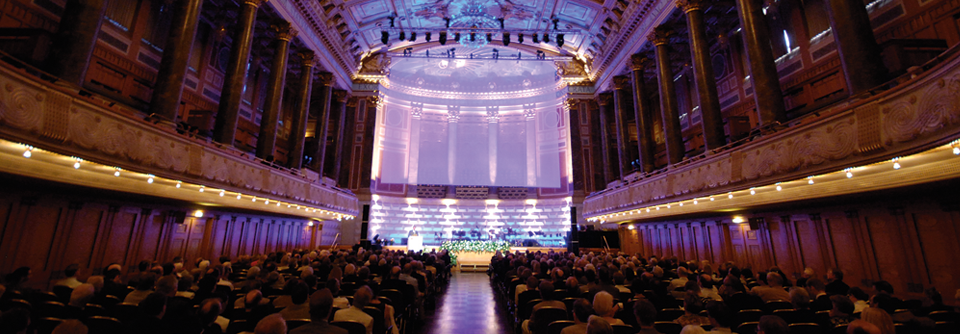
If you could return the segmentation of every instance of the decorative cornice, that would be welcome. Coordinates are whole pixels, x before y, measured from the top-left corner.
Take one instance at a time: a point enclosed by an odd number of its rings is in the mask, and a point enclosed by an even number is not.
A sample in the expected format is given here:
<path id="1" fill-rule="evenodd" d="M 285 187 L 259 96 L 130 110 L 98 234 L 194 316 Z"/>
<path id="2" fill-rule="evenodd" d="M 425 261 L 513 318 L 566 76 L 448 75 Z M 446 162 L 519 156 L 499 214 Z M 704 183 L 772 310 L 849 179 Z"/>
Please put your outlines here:
<path id="1" fill-rule="evenodd" d="M 272 2 L 281 17 L 289 21 L 299 32 L 302 41 L 311 49 L 317 53 L 317 58 L 323 69 L 334 73 L 338 86 L 348 90 L 352 90 L 352 74 L 356 68 L 356 61 L 342 46 L 342 39 L 335 29 L 330 29 L 325 26 L 326 19 L 319 1 L 311 0 L 288 0 Z"/>

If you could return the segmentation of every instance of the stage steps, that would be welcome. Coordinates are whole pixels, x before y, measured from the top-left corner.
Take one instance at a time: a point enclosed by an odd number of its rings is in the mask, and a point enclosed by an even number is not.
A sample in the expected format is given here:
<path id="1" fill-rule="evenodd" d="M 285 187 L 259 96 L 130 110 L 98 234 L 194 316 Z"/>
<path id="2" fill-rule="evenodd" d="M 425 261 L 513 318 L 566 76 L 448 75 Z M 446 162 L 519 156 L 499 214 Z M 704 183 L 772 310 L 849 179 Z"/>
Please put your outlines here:
<path id="1" fill-rule="evenodd" d="M 458 267 L 460 272 L 486 272 L 489 268 L 489 264 L 471 263 L 465 264 L 459 264 Z"/>

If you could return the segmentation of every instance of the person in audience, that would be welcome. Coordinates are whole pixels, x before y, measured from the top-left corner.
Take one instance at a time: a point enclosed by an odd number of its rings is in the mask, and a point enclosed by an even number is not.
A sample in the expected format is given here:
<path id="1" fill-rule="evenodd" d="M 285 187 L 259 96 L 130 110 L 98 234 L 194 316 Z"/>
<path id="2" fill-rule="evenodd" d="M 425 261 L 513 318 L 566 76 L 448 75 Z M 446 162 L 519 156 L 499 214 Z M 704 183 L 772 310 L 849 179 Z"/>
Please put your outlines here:
<path id="1" fill-rule="evenodd" d="M 938 290 L 934 287 L 930 287 L 924 290 L 924 297 L 922 300 L 922 310 L 924 314 L 929 314 L 930 312 L 941 311 L 953 311 L 953 307 L 944 304 L 942 296 Z"/>
<path id="2" fill-rule="evenodd" d="M 309 296 L 309 289 L 304 281 L 296 281 L 296 283 L 290 291 L 291 304 L 283 309 L 280 313 L 285 319 L 295 320 L 304 319 L 310 319 L 308 298 Z"/>
<path id="3" fill-rule="evenodd" d="M 605 291 L 600 291 L 595 295 L 592 303 L 597 316 L 599 316 L 608 322 L 612 325 L 624 325 L 623 321 L 614 317 L 616 310 L 616 305 L 614 305 L 614 297 Z"/>
<path id="4" fill-rule="evenodd" d="M 902 308 L 903 301 L 898 298 L 894 297 L 894 289 L 891 283 L 883 280 L 873 282 L 873 287 L 875 291 L 875 295 L 883 295 L 890 298 L 885 301 L 889 301 L 889 306 L 893 309 L 898 309 Z"/>
<path id="5" fill-rule="evenodd" d="M 873 324 L 863 320 L 857 320 L 852 321 L 847 327 L 846 332 L 848 334 L 883 334 L 880 328 Z"/>
<path id="6" fill-rule="evenodd" d="M 613 334 L 614 332 L 612 327 L 610 323 L 601 317 L 596 315 L 591 315 L 588 319 L 586 330 L 586 334 Z"/>
<path id="7" fill-rule="evenodd" d="M 122 302 L 127 303 L 138 304 L 154 291 L 152 290 L 156 282 L 156 274 L 149 272 L 144 272 L 137 280 L 137 285 L 134 291 L 128 293 Z"/>
<path id="8" fill-rule="evenodd" d="M 345 297 L 339 295 L 340 291 L 340 284 L 339 280 L 335 279 L 331 279 L 327 281 L 326 286 L 335 297 L 333 303 L 333 307 L 337 309 L 342 309 L 349 308 L 350 304 L 349 300 Z"/>
<path id="9" fill-rule="evenodd" d="M 256 334 L 287 334 L 287 328 L 285 320 L 281 314 L 272 314 L 265 317 L 257 323 L 254 332 Z"/>
<path id="10" fill-rule="evenodd" d="M 209 298 L 201 302 L 197 313 L 197 317 L 202 329 L 202 333 L 207 334 L 218 334 L 226 332 L 229 320 L 221 316 L 223 310 L 221 301 L 216 298 Z"/>
<path id="11" fill-rule="evenodd" d="M 336 312 L 334 316 L 334 321 L 356 321 L 364 325 L 366 329 L 366 334 L 372 334 L 373 326 L 373 318 L 364 312 L 362 308 L 369 304 L 373 294 L 371 289 L 366 286 L 361 286 L 354 294 L 353 304 L 350 308 L 342 309 Z"/>
<path id="12" fill-rule="evenodd" d="M 673 291 L 679 288 L 684 287 L 688 280 L 688 275 L 689 275 L 688 271 L 686 267 L 678 267 L 677 270 L 677 274 L 679 277 L 670 281 L 670 283 L 668 287 L 668 291 Z"/>
<path id="13" fill-rule="evenodd" d="M 759 323 L 757 329 L 757 334 L 789 334 L 790 330 L 788 324 L 781 318 L 777 316 L 771 315 L 766 315 L 759 318 Z M 779 274 L 771 273 L 777 275 Z"/>
<path id="14" fill-rule="evenodd" d="M 654 327 L 657 317 L 657 311 L 653 303 L 645 299 L 637 299 L 634 304 L 634 315 L 640 328 L 638 334 L 661 334 Z"/>
<path id="15" fill-rule="evenodd" d="M 894 323 L 890 315 L 885 311 L 876 307 L 868 307 L 861 312 L 861 320 L 862 320 L 876 326 L 880 330 L 881 334 L 896 334 Z"/>
<path id="16" fill-rule="evenodd" d="M 92 284 L 86 283 L 75 287 L 71 293 L 69 302 L 66 308 L 64 318 L 69 319 L 77 319 L 81 318 L 84 309 L 88 303 L 92 300 L 95 295 L 95 288 Z"/>
<path id="17" fill-rule="evenodd" d="M 572 309 L 574 325 L 563 328 L 560 334 L 581 334 L 586 333 L 588 319 L 594 314 L 593 307 L 589 301 L 580 297 L 572 304 L 573 310 Z"/>
<path id="18" fill-rule="evenodd" d="M 701 326 L 695 325 L 685 325 L 681 330 L 680 334 L 705 334 L 707 333 Z"/>
<path id="19" fill-rule="evenodd" d="M 17 307 L 3 312 L 0 316 L 0 334 L 27 334 L 27 331 L 31 323 L 31 314 L 29 310 Z"/>
<path id="20" fill-rule="evenodd" d="M 932 319 L 925 317 L 918 317 L 908 310 L 897 308 L 904 303 L 900 300 L 893 297 L 888 294 L 879 293 L 872 298 L 871 306 L 879 308 L 887 312 L 895 323 L 903 323 L 910 332 L 920 333 L 921 332 L 930 332 L 934 331 L 935 323 Z"/>
<path id="21" fill-rule="evenodd" d="M 759 296 L 748 294 L 744 285 L 736 275 L 728 275 L 724 280 L 720 293 L 725 303 L 735 312 L 747 309 L 758 309 L 762 308 L 763 302 Z"/>
<path id="22" fill-rule="evenodd" d="M 19 291 L 24 292 L 24 295 L 27 295 L 26 291 L 27 287 L 25 285 L 30 279 L 32 276 L 32 271 L 29 267 L 23 266 L 25 267 L 20 267 L 8 274 L 4 278 L 4 283 L 8 291 Z"/>
<path id="23" fill-rule="evenodd" d="M 175 296 L 189 299 L 193 299 L 196 293 L 191 290 L 194 286 L 194 277 L 189 274 L 183 274 L 178 282 L 177 291 Z"/>
<path id="24" fill-rule="evenodd" d="M 825 328 L 832 328 L 840 326 L 846 326 L 855 319 L 852 315 L 855 309 L 852 301 L 847 297 L 843 295 L 834 295 L 829 298 L 832 304 L 829 315 L 830 315 L 829 326 L 825 326 Z"/>
<path id="25" fill-rule="evenodd" d="M 349 334 L 346 329 L 330 325 L 328 321 L 329 314 L 332 308 L 333 301 L 333 297 L 329 289 L 322 289 L 315 292 L 309 298 L 311 323 L 299 327 L 290 331 L 290 334 Z"/>
<path id="26" fill-rule="evenodd" d="M 712 326 L 712 330 L 707 333 L 716 334 L 725 334 L 732 333 L 732 329 L 736 324 L 735 315 L 729 307 L 722 302 L 718 301 L 710 301 L 705 305 L 708 312 L 710 324 Z"/>
<path id="27" fill-rule="evenodd" d="M 161 320 L 164 316 L 166 310 L 167 296 L 161 293 L 154 292 L 148 295 L 140 301 L 138 307 L 140 312 L 137 318 L 133 321 L 124 324 L 125 328 L 125 333 L 132 334 L 166 334 L 174 332 L 174 329 L 169 326 L 168 323 Z M 140 278 L 142 283 L 144 278 Z"/>
<path id="28" fill-rule="evenodd" d="M 843 282 L 844 273 L 840 269 L 834 268 L 827 271 L 827 275 L 826 277 L 828 282 L 825 287 L 825 292 L 829 295 L 847 295 L 850 288 L 847 284 Z"/>
<path id="29" fill-rule="evenodd" d="M 831 301 L 825 290 L 825 284 L 820 279 L 814 278 L 809 278 L 806 283 L 806 289 L 814 300 L 809 304 L 812 311 L 822 311 L 829 310 L 833 307 Z"/>
<path id="30" fill-rule="evenodd" d="M 703 302 L 700 297 L 690 292 L 684 299 L 684 314 L 673 321 L 682 326 L 694 325 L 699 326 L 710 325 L 710 322 L 708 318 L 698 315 L 703 309 Z"/>
<path id="31" fill-rule="evenodd" d="M 853 303 L 855 308 L 854 314 L 862 312 L 865 308 L 869 307 L 869 295 L 860 288 L 858 287 L 853 287 L 848 289 L 848 293 L 847 295 Z"/>
<path id="32" fill-rule="evenodd" d="M 783 319 L 789 322 L 807 322 L 815 318 L 815 312 L 810 309 L 810 302 L 811 300 L 807 290 L 798 286 L 789 289 L 790 301 L 794 308 L 794 317 L 789 319 Z"/>
<path id="33" fill-rule="evenodd" d="M 537 332 L 544 328 L 550 324 L 542 323 L 537 318 L 537 310 L 544 308 L 557 308 L 566 310 L 566 306 L 563 302 L 554 299 L 554 289 L 553 284 L 549 281 L 544 281 L 539 284 L 538 290 L 542 301 L 533 306 L 530 319 L 523 322 L 522 327 L 525 333 L 530 333 Z"/>
<path id="34" fill-rule="evenodd" d="M 784 289 L 783 284 L 784 281 L 780 275 L 774 272 L 771 272 L 766 275 L 768 286 L 760 286 L 754 287 L 751 291 L 751 293 L 761 298 L 762 302 L 767 302 L 777 300 L 785 301 L 790 299 L 788 292 Z"/>
<path id="35" fill-rule="evenodd" d="M 702 274 L 698 276 L 698 282 L 700 289 L 700 296 L 703 298 L 718 301 L 722 301 L 722 297 L 720 296 L 718 291 L 716 287 L 716 283 L 710 274 Z"/>
<path id="36" fill-rule="evenodd" d="M 83 323 L 78 320 L 72 319 L 67 319 L 62 322 L 54 328 L 51 334 L 88 334 L 88 328 Z"/>
<path id="37" fill-rule="evenodd" d="M 100 293 L 103 295 L 111 295 L 118 298 L 120 300 L 124 300 L 128 292 L 126 284 L 123 284 L 122 279 L 121 271 L 117 269 L 109 269 L 104 276 L 104 286 Z"/>
<path id="38" fill-rule="evenodd" d="M 816 273 L 814 269 L 809 267 L 806 267 L 801 274 L 801 276 L 796 282 L 796 286 L 801 287 L 805 287 L 808 279 L 816 277 Z"/>
<path id="39" fill-rule="evenodd" d="M 630 293 L 631 291 L 625 284 L 626 277 L 625 277 L 624 273 L 623 273 L 619 271 L 613 275 L 613 279 L 616 287 L 620 293 Z"/>
<path id="40" fill-rule="evenodd" d="M 55 286 L 65 286 L 73 289 L 84 283 L 77 279 L 76 275 L 79 269 L 79 265 L 75 263 L 67 266 L 63 271 L 65 278 L 60 280 L 55 283 Z"/>
<path id="41" fill-rule="evenodd" d="M 262 292 L 259 290 L 251 290 L 243 297 L 244 304 L 242 312 L 236 317 L 239 319 L 243 319 L 248 321 L 248 323 L 254 323 L 259 322 L 262 318 L 271 313 L 272 313 L 273 309 L 268 299 L 263 298 Z"/>

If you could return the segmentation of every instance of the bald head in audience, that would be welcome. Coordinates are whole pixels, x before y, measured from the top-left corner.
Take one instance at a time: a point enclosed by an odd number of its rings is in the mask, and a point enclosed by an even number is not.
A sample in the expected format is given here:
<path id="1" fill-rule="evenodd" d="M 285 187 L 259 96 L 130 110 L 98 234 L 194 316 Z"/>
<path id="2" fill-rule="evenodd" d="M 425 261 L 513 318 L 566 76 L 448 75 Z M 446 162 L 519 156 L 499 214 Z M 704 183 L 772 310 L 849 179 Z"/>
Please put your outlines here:
<path id="1" fill-rule="evenodd" d="M 589 317 L 587 324 L 586 334 L 614 334 L 613 329 L 611 325 L 605 320 L 599 316 L 594 315 Z"/>
<path id="2" fill-rule="evenodd" d="M 88 329 L 83 323 L 78 320 L 71 319 L 69 320 L 65 320 L 56 327 L 54 329 L 51 334 L 88 334 Z"/>
<path id="3" fill-rule="evenodd" d="M 95 293 L 95 289 L 93 285 L 88 283 L 77 286 L 72 292 L 70 298 L 69 305 L 75 307 L 82 308 L 93 298 Z"/>
<path id="4" fill-rule="evenodd" d="M 862 320 L 857 319 L 851 322 L 847 327 L 846 334 L 883 334 L 879 327 L 869 322 Z"/>
<path id="5" fill-rule="evenodd" d="M 254 331 L 255 334 L 287 334 L 287 327 L 284 318 L 280 314 L 276 313 L 267 316 L 260 320 L 257 324 Z"/>

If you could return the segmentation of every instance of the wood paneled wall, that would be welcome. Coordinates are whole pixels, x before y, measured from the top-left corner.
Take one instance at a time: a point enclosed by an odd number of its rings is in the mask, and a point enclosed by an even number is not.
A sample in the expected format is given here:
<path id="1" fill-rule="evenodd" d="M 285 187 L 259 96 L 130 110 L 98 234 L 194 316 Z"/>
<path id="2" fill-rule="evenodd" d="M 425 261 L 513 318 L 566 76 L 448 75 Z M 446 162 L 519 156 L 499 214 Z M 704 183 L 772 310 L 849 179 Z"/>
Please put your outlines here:
<path id="1" fill-rule="evenodd" d="M 868 287 L 873 280 L 891 281 L 898 295 L 916 298 L 926 287 L 934 286 L 949 299 L 960 286 L 960 242 L 960 198 L 925 198 L 921 193 L 868 204 L 841 206 L 816 206 L 779 212 L 748 213 L 741 216 L 757 223 L 759 228 L 752 230 L 748 222 L 732 224 L 733 215 L 708 218 L 636 224 L 632 230 L 620 225 L 621 247 L 625 252 L 671 257 L 675 256 L 683 260 L 735 261 L 740 265 L 750 265 L 756 270 L 764 270 L 776 265 L 795 280 L 805 267 L 812 267 L 821 278 L 829 268 L 841 268 L 846 276 L 844 281 L 852 286 Z"/>
<path id="2" fill-rule="evenodd" d="M 50 283 L 62 277 L 62 269 L 73 262 L 81 266 L 80 278 L 99 273 L 102 268 L 112 263 L 121 263 L 126 271 L 145 259 L 167 262 L 178 256 L 184 256 L 186 268 L 191 269 L 196 258 L 214 259 L 224 255 L 235 259 L 238 255 L 259 254 L 301 248 L 313 248 L 321 244 L 320 223 L 309 227 L 307 219 L 206 211 L 203 218 L 193 218 L 194 208 L 163 206 L 146 203 L 118 203 L 87 198 L 65 198 L 61 191 L 42 194 L 0 194 L 0 274 L 5 274 L 21 266 L 30 266 L 33 273 L 30 285 L 36 288 L 47 289 Z"/>

